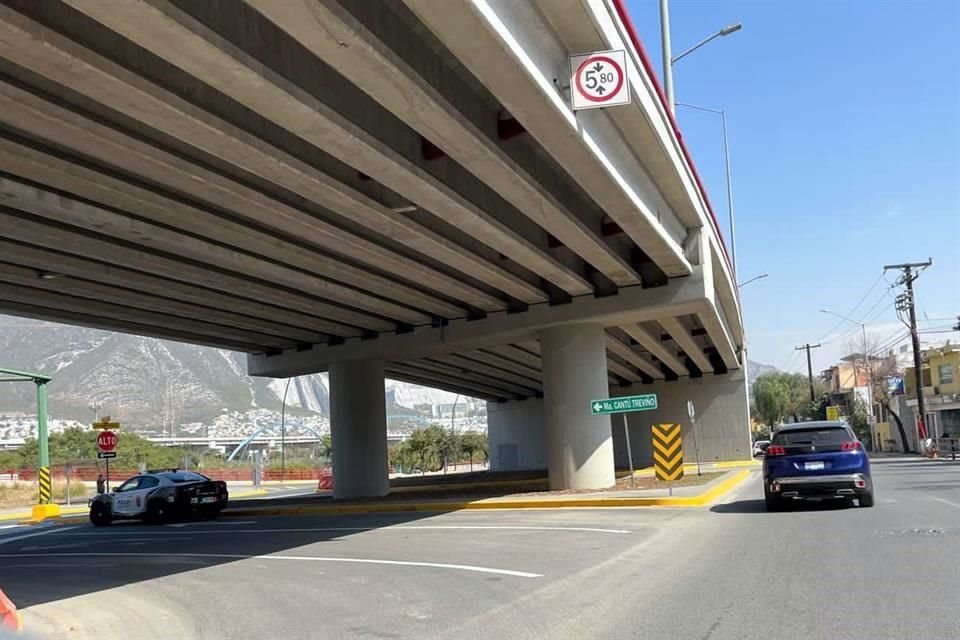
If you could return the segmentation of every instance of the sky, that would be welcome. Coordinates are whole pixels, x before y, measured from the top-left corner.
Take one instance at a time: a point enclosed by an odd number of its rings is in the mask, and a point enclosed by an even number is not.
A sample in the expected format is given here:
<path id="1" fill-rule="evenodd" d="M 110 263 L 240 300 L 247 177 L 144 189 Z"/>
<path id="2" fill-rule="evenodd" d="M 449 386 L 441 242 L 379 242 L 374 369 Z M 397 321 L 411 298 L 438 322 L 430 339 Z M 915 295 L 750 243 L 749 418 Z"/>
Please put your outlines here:
<path id="1" fill-rule="evenodd" d="M 960 309 L 960 1 L 950 0 L 670 0 L 673 56 L 729 23 L 742 22 L 743 30 L 711 42 L 674 66 L 675 100 L 727 111 L 733 181 L 737 257 L 740 282 L 765 272 L 770 275 L 741 289 L 750 360 L 792 371 L 806 371 L 805 354 L 793 350 L 799 344 L 821 342 L 823 347 L 813 350 L 814 373 L 837 361 L 860 336 L 859 326 L 819 311 L 826 308 L 868 325 L 868 345 L 910 344 L 894 308 L 896 271 L 883 276 L 883 264 L 934 260 L 915 283 L 921 331 L 940 331 L 955 326 Z M 720 116 L 678 107 L 678 121 L 730 245 Z M 628 0 L 631 16 L 658 71 L 662 70 L 658 0 Z M 925 343 L 960 342 L 960 332 L 921 334 Z"/>

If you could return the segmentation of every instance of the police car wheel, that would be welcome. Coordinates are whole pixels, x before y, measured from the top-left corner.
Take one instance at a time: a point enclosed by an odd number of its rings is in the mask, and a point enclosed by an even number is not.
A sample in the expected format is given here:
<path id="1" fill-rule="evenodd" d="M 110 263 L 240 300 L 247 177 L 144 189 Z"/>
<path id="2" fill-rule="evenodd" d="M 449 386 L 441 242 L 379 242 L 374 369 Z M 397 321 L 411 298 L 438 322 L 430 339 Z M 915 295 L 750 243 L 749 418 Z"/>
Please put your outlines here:
<path id="1" fill-rule="evenodd" d="M 106 526 L 112 523 L 112 515 L 109 507 L 105 504 L 100 502 L 96 502 L 91 506 L 90 517 L 91 523 L 95 526 Z"/>
<path id="2" fill-rule="evenodd" d="M 156 524 L 160 524 L 164 522 L 168 516 L 168 512 L 165 504 L 157 499 L 148 504 L 145 516 L 145 520 L 150 523 Z"/>

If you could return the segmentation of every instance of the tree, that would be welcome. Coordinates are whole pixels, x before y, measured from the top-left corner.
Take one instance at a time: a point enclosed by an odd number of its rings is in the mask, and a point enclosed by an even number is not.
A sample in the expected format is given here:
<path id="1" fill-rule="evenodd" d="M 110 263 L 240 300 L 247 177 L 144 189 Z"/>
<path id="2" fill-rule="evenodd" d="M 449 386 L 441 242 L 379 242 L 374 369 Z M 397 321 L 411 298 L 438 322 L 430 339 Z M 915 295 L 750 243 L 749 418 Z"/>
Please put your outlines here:
<path id="1" fill-rule="evenodd" d="M 905 427 L 899 415 L 893 408 L 893 397 L 890 393 L 887 383 L 888 378 L 898 374 L 895 358 L 891 358 L 872 366 L 871 377 L 873 397 L 874 401 L 882 405 L 893 420 L 897 427 L 903 452 L 907 452 L 910 448 Z M 882 442 L 877 444 L 882 446 Z"/>
<path id="2" fill-rule="evenodd" d="M 446 474 L 449 463 L 455 462 L 461 457 L 462 451 L 461 436 L 452 429 L 445 429 L 437 424 L 428 428 L 429 433 L 435 440 L 435 447 L 440 458 L 444 472 Z"/>
<path id="3" fill-rule="evenodd" d="M 789 391 L 781 378 L 781 374 L 772 374 L 758 377 L 753 385 L 755 404 L 757 414 L 771 429 L 779 424 L 785 415 L 789 396 Z"/>
<path id="4" fill-rule="evenodd" d="M 426 429 L 415 429 L 403 444 L 409 452 L 412 467 L 418 469 L 423 473 L 439 469 L 438 456 L 436 445 L 436 429 L 441 429 L 435 425 Z"/>
<path id="5" fill-rule="evenodd" d="M 775 375 L 779 377 L 787 393 L 786 398 L 786 403 L 784 409 L 784 415 L 792 416 L 795 422 L 799 422 L 801 417 L 807 417 L 810 411 L 810 407 L 809 382 L 806 376 L 799 374 L 780 373 Z M 814 394 L 817 392 L 816 386 L 818 381 L 814 382 Z"/>
<path id="6" fill-rule="evenodd" d="M 164 447 L 148 440 L 137 433 L 125 431 L 118 433 L 118 444 L 116 449 L 118 456 L 118 463 L 124 466 L 135 466 L 143 462 L 150 468 L 172 468 L 181 466 L 186 456 L 195 459 L 189 449 L 177 447 Z M 70 462 L 86 461 L 97 462 L 96 449 L 96 432 L 74 427 L 50 435 L 48 440 L 51 464 L 57 466 Z M 35 438 L 28 438 L 22 447 L 15 451 L 19 468 L 32 468 L 38 464 L 39 444 Z"/>
<path id="7" fill-rule="evenodd" d="M 469 458 L 471 472 L 473 468 L 474 457 L 482 453 L 484 461 L 489 458 L 488 449 L 488 440 L 486 434 L 475 432 L 467 432 L 461 438 L 461 446 L 463 451 Z"/>
<path id="8" fill-rule="evenodd" d="M 318 446 L 318 456 L 325 458 L 329 461 L 332 460 L 333 450 L 332 435 L 328 433 L 321 436 Z"/>
<path id="9" fill-rule="evenodd" d="M 807 377 L 797 373 L 772 373 L 758 377 L 753 386 L 755 413 L 771 427 L 775 426 L 788 416 L 797 422 L 815 417 L 819 408 L 819 401 L 809 401 L 810 386 Z M 814 381 L 814 393 L 821 397 L 828 392 L 823 381 Z"/>
<path id="10" fill-rule="evenodd" d="M 868 405 L 859 396 L 854 398 L 848 411 L 847 422 L 850 427 L 861 441 L 872 439 L 872 431 L 868 420 L 869 412 Z"/>

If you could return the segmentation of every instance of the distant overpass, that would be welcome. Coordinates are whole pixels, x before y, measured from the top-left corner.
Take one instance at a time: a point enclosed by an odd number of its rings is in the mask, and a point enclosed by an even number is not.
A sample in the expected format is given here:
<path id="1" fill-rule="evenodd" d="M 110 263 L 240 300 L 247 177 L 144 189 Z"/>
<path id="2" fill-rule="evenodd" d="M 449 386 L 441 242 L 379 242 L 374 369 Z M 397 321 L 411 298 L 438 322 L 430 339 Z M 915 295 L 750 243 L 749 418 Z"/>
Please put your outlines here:
<path id="1" fill-rule="evenodd" d="M 246 352 L 250 374 L 277 378 L 329 370 L 333 437 L 342 460 L 335 483 L 340 496 L 377 495 L 387 491 L 383 375 L 487 399 L 493 468 L 548 467 L 554 488 L 596 488 L 612 484 L 614 461 L 626 463 L 621 429 L 588 411 L 591 398 L 655 391 L 661 408 L 631 419 L 637 460 L 649 463 L 649 423 L 686 422 L 686 400 L 698 404 L 701 455 L 709 460 L 750 456 L 741 313 L 732 269 L 711 207 L 621 0 L 401 0 L 375 3 L 362 0 L 114 0 L 0 0 L 0 312 L 198 343 Z M 624 50 L 631 104 L 605 110 L 571 111 L 568 55 L 603 50 Z"/>

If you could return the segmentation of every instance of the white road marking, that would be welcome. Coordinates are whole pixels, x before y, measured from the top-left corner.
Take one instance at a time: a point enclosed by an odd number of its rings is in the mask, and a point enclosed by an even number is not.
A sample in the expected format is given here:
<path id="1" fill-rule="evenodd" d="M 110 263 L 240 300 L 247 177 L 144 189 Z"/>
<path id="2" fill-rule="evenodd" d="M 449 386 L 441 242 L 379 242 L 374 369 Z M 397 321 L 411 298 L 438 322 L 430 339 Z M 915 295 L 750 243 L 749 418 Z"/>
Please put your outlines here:
<path id="1" fill-rule="evenodd" d="M 114 553 L 102 552 L 68 552 L 66 553 L 32 553 L 0 554 L 0 558 L 81 558 L 138 557 L 154 559 L 163 558 L 185 558 L 239 560 L 262 560 L 308 562 L 319 562 L 403 566 L 444 569 L 511 576 L 525 578 L 540 578 L 542 574 L 472 565 L 359 558 L 326 557 L 318 556 L 260 555 L 204 553 L 153 553 L 119 552 Z"/>
<path id="2" fill-rule="evenodd" d="M 955 508 L 960 509 L 960 504 L 943 498 L 937 497 L 933 497 L 932 499 L 942 503 L 946 504 Z"/>
<path id="3" fill-rule="evenodd" d="M 14 528 L 18 528 L 22 526 L 23 525 L 14 524 L 10 525 L 0 525 L 0 530 L 10 529 Z"/>
<path id="4" fill-rule="evenodd" d="M 326 527 L 304 528 L 250 529 L 242 529 L 230 530 L 226 532 L 218 530 L 165 530 L 164 535 L 177 534 L 195 535 L 193 534 L 282 533 L 327 532 L 398 532 L 408 530 L 499 530 L 579 532 L 610 534 L 630 534 L 631 530 L 581 527 L 523 526 L 503 525 L 398 525 L 392 526 L 388 525 L 381 527 Z M 104 531 L 94 532 L 80 532 L 68 535 L 77 536 L 102 536 L 107 534 L 128 535 L 157 535 L 156 531 Z"/>
<path id="5" fill-rule="evenodd" d="M 35 532 L 12 537 L 0 538 L 0 545 L 29 538 L 46 535 L 53 533 L 62 533 L 62 532 L 78 528 L 80 526 L 65 527 L 53 526 L 49 526 L 40 531 Z"/>
<path id="6" fill-rule="evenodd" d="M 254 520 L 238 521 L 232 521 L 227 520 L 223 521 L 190 522 L 189 522 L 164 525 L 165 527 L 176 528 L 181 528 L 189 526 L 206 525 L 227 525 L 231 526 L 245 524 L 255 524 L 258 522 Z"/>

